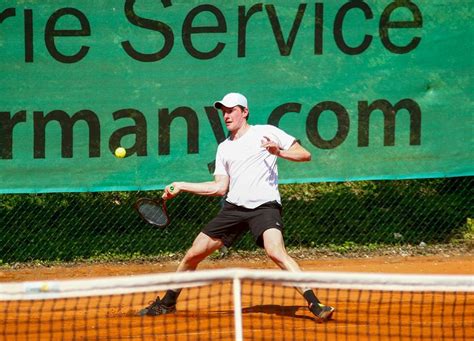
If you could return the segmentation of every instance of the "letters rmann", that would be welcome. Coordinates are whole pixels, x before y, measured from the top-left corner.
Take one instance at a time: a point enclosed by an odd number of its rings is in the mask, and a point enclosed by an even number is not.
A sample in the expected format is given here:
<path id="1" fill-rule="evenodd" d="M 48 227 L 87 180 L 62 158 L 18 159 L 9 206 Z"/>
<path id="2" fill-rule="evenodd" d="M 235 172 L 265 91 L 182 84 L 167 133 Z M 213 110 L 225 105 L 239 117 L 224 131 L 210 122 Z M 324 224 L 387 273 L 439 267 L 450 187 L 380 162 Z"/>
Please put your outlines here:
<path id="1" fill-rule="evenodd" d="M 101 123 L 98 115 L 90 109 L 84 109 L 72 114 L 58 109 L 46 113 L 42 111 L 33 111 L 32 119 L 27 119 L 26 109 L 15 113 L 7 112 L 0 112 L 0 160 L 14 159 L 14 130 L 18 125 L 33 124 L 33 159 L 46 159 L 46 139 L 52 138 L 61 140 L 61 155 L 48 155 L 52 157 L 73 158 L 74 143 L 82 143 L 86 141 L 74 141 L 73 128 L 79 122 L 86 122 L 88 129 L 89 158 L 101 158 L 101 144 L 107 142 L 111 153 L 121 144 L 122 138 L 132 136 L 133 145 L 127 147 L 127 157 L 134 155 L 140 157 L 148 156 L 148 143 L 149 139 L 148 122 L 151 118 L 138 110 L 129 108 L 117 110 L 111 114 L 115 121 L 123 119 L 133 120 L 135 124 L 119 128 L 104 140 L 101 131 Z M 305 122 L 307 140 L 316 147 L 322 149 L 334 149 L 344 143 L 353 125 L 357 124 L 357 147 L 368 147 L 371 134 L 384 134 L 383 146 L 394 146 L 397 116 L 400 111 L 405 110 L 409 115 L 409 141 L 401 141 L 412 146 L 421 145 L 421 130 L 422 118 L 420 106 L 413 99 L 403 99 L 394 104 L 382 98 L 371 103 L 364 101 L 358 101 L 357 122 L 352 122 L 346 108 L 338 102 L 330 101 L 319 102 L 306 113 Z M 158 130 L 157 135 L 158 155 L 169 155 L 172 136 L 171 125 L 176 118 L 182 118 L 186 122 L 187 136 L 187 154 L 199 154 L 199 120 L 197 112 L 190 107 L 181 106 L 171 110 L 167 108 L 161 108 L 157 110 Z M 295 102 L 289 102 L 277 106 L 270 114 L 267 121 L 271 125 L 279 126 L 281 118 L 286 115 L 302 114 L 302 104 Z M 203 109 L 218 144 L 226 138 L 219 112 L 214 107 L 207 106 Z M 334 115 L 337 122 L 333 137 L 329 139 L 322 137 L 320 133 L 320 118 L 323 111 Z M 370 118 L 375 111 L 383 113 L 384 126 L 383 132 L 371 131 Z M 59 134 L 50 137 L 47 133 L 47 126 L 52 123 L 59 128 Z M 52 129 L 48 129 L 51 135 Z"/>

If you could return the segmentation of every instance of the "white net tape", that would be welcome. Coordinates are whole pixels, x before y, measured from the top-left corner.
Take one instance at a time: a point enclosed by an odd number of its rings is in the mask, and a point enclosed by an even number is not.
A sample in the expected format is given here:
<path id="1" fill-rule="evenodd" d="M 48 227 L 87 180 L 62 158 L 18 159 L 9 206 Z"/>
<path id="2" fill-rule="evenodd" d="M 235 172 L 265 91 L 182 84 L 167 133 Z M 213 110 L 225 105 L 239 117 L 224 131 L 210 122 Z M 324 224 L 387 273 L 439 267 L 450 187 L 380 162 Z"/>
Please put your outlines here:
<path id="1" fill-rule="evenodd" d="M 229 269 L 197 271 L 193 272 L 173 273 L 88 279 L 7 283 L 0 284 L 0 300 L 27 300 L 105 295 L 126 294 L 140 292 L 162 291 L 171 288 L 184 288 L 200 286 L 223 280 L 249 280 L 278 283 L 285 286 L 302 286 L 315 288 L 375 290 L 388 291 L 437 291 L 450 292 L 461 291 L 470 292 L 474 291 L 474 276 L 462 275 L 421 275 L 389 274 L 317 272 L 307 272 L 295 273 L 276 270 L 260 270 L 233 268 Z"/>

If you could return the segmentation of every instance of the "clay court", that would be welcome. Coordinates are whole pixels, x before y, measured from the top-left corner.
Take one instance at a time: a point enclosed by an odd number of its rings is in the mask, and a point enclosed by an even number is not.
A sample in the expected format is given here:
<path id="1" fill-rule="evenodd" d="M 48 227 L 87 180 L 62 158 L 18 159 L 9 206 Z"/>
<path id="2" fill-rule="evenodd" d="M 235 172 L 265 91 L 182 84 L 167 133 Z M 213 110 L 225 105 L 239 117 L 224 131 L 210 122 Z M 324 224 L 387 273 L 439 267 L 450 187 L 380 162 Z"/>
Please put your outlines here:
<path id="1" fill-rule="evenodd" d="M 474 177 L 473 148 L 474 38 L 473 0 L 362 0 L 270 1 L 2 0 L 0 10 L 0 341 L 21 340 L 213 340 L 318 340 L 413 340 L 474 341 Z M 297 268 L 284 252 L 284 245 L 304 272 L 282 272 L 264 253 L 285 269 Z M 182 269 L 192 269 L 199 263 L 198 271 L 174 273 L 189 246 Z M 145 307 L 158 307 L 159 316 L 139 316 L 155 311 Z M 180 293 L 176 302 L 170 289 Z"/>
<path id="2" fill-rule="evenodd" d="M 392 292 L 324 289 L 317 292 L 321 299 L 337 307 L 334 319 L 324 324 L 316 323 L 306 308 L 303 301 L 293 288 L 255 282 L 243 281 L 242 286 L 242 312 L 244 340 L 405 340 L 469 340 L 474 338 L 474 293 L 433 293 L 411 294 L 404 292 Z M 183 290 L 177 309 L 177 313 L 158 317 L 138 317 L 136 312 L 162 292 L 105 297 L 92 297 L 61 299 L 49 301 L 29 301 L 4 303 L 1 334 L 3 339 L 33 340 L 88 340 L 149 339 L 172 340 L 231 340 L 235 338 L 231 280 L 207 286 Z M 308 260 L 299 261 L 305 271 L 431 274 L 474 274 L 473 256 L 442 256 L 404 257 L 398 255 L 371 258 Z M 152 264 L 105 264 L 5 269 L 0 274 L 2 281 L 23 281 L 133 275 L 174 271 L 177 261 Z M 209 269 L 229 267 L 262 268 L 275 268 L 265 259 L 256 258 L 251 261 L 235 260 L 212 260 L 204 262 L 200 269 Z M 271 292 L 272 297 L 262 294 Z"/>

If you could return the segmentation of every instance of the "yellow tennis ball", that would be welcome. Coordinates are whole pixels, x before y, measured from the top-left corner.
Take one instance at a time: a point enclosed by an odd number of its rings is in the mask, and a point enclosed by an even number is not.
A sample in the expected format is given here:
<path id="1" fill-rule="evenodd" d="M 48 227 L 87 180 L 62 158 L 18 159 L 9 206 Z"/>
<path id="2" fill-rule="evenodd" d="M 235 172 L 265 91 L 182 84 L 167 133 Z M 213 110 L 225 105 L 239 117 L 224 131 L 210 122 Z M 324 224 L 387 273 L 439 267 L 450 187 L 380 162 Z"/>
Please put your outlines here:
<path id="1" fill-rule="evenodd" d="M 115 152 L 115 156 L 118 158 L 124 158 L 126 155 L 126 149 L 122 147 L 117 147 L 119 148 L 116 148 Z"/>

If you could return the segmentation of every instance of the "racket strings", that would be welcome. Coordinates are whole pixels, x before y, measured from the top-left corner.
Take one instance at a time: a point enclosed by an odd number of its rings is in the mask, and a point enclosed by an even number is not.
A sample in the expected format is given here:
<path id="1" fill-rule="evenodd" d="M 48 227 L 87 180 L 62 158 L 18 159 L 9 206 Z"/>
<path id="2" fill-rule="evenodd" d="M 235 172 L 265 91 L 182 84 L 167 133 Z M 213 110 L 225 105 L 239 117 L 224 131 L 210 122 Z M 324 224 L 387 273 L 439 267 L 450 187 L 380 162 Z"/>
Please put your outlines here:
<path id="1" fill-rule="evenodd" d="M 147 220 L 152 223 L 160 225 L 166 225 L 168 222 L 168 217 L 162 206 L 157 204 L 144 202 L 139 205 L 138 208 L 139 213 Z"/>

